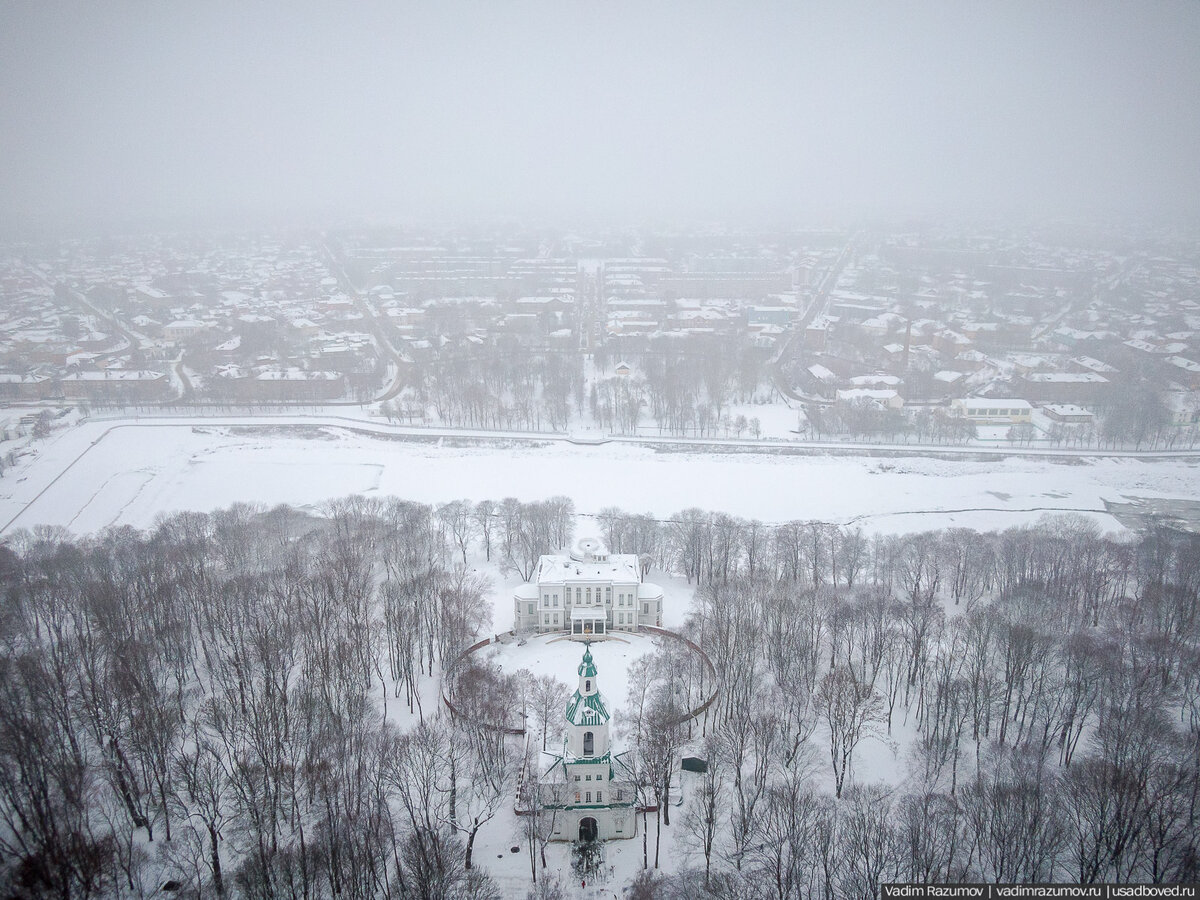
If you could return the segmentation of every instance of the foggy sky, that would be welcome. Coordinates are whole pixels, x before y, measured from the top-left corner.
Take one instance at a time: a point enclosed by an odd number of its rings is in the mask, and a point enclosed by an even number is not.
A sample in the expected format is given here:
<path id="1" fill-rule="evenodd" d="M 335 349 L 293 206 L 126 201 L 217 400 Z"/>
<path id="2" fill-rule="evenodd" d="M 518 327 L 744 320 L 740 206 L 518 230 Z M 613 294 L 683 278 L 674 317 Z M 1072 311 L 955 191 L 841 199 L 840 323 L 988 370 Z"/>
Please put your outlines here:
<path id="1" fill-rule="evenodd" d="M 21 3 L 0 5 L 0 211 L 9 226 L 162 216 L 331 213 L 412 216 L 532 215 L 653 217 L 769 214 L 793 217 L 864 212 L 1004 212 L 1079 215 L 1128 211 L 1195 215 L 1200 209 L 1200 2 L 1177 2 L 811 3 L 591 2 L 369 3 Z"/>

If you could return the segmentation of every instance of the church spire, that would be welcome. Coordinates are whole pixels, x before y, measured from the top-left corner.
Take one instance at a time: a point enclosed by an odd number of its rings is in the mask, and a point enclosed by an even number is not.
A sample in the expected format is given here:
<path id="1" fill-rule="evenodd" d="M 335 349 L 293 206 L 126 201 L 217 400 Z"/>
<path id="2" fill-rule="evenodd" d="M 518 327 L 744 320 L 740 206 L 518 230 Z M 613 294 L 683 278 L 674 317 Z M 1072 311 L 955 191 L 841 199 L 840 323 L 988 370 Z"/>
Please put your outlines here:
<path id="1" fill-rule="evenodd" d="M 585 643 L 585 652 L 581 663 L 578 668 L 579 682 L 578 693 L 582 696 L 587 697 L 598 693 L 597 676 L 597 669 L 590 651 L 590 641 Z"/>
<path id="2" fill-rule="evenodd" d="M 570 725 L 591 727 L 607 724 L 609 715 L 598 687 L 597 668 L 590 652 L 590 641 L 585 647 L 583 659 L 578 667 L 579 681 L 577 688 L 567 705 L 566 717 Z"/>

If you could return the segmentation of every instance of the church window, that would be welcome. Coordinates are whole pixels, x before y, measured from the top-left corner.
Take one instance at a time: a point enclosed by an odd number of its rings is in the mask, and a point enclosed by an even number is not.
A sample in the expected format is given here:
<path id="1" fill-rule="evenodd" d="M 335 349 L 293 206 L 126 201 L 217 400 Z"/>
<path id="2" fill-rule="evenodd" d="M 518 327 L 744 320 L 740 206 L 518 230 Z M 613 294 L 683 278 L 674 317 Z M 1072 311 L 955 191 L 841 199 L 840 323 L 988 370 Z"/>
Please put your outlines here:
<path id="1" fill-rule="evenodd" d="M 580 781 L 580 777 L 577 773 L 574 777 L 574 779 L 576 782 Z"/>
<path id="2" fill-rule="evenodd" d="M 584 733 L 583 738 L 583 752 L 585 756 L 592 756 L 594 751 L 594 737 L 593 732 L 589 731 Z M 590 682 L 588 682 L 589 688 L 590 690 Z"/>
<path id="3" fill-rule="evenodd" d="M 578 803 L 580 802 L 581 794 L 578 790 L 575 793 L 575 802 Z"/>
<path id="4" fill-rule="evenodd" d="M 585 776 L 585 780 L 590 782 L 592 780 L 592 776 L 589 774 Z"/>
<path id="5" fill-rule="evenodd" d="M 591 689 L 590 680 L 586 680 L 585 683 L 585 691 L 590 691 Z"/>
<path id="6" fill-rule="evenodd" d="M 601 791 L 597 791 L 596 796 L 596 802 L 598 803 L 602 802 L 602 793 Z"/>
<path id="7" fill-rule="evenodd" d="M 584 802 L 591 803 L 592 801 L 592 796 L 590 791 L 586 793 L 586 801 Z"/>
<path id="8" fill-rule="evenodd" d="M 616 795 L 615 799 L 619 802 L 623 800 L 623 791 L 619 789 L 616 791 Z"/>

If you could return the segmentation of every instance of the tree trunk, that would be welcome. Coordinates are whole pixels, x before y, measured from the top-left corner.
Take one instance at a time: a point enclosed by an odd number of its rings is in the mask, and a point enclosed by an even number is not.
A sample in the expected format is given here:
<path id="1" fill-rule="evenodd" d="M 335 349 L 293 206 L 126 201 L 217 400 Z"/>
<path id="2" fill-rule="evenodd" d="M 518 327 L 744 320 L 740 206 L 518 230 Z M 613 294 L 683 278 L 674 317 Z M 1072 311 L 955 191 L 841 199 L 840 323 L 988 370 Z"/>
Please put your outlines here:
<path id="1" fill-rule="evenodd" d="M 659 868 L 659 855 L 662 819 L 661 812 L 661 804 L 659 810 L 656 810 L 656 837 L 655 860 L 655 869 Z"/>
<path id="2" fill-rule="evenodd" d="M 208 828 L 211 845 L 211 864 L 213 876 L 213 885 L 215 893 L 219 897 L 224 897 L 224 889 L 222 872 L 220 858 L 217 832 L 215 827 L 211 823 Z"/>
<path id="3" fill-rule="evenodd" d="M 465 854 L 465 870 L 471 870 L 472 864 L 473 844 L 477 834 L 479 826 L 475 825 L 469 833 Z"/>

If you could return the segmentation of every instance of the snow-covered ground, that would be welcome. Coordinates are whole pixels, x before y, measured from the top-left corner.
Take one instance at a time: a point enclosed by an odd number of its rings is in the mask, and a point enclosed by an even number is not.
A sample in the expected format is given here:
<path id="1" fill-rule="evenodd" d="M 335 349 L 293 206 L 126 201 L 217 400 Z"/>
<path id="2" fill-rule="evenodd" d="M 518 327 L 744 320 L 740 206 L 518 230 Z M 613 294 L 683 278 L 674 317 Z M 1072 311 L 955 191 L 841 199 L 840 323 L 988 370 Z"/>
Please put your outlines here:
<path id="1" fill-rule="evenodd" d="M 622 443 L 583 447 L 561 441 L 469 443 L 453 440 L 390 438 L 317 422 L 295 427 L 267 421 L 247 427 L 146 420 L 135 422 L 92 421 L 56 432 L 0 481 L 0 529 L 53 524 L 85 534 L 115 523 L 148 527 L 160 513 L 185 509 L 212 510 L 238 501 L 309 506 L 352 493 L 393 495 L 424 502 L 515 496 L 525 501 L 557 495 L 572 496 L 580 514 L 595 513 L 608 506 L 665 516 L 693 506 L 771 522 L 797 519 L 857 523 L 870 531 L 898 532 L 950 526 L 994 529 L 1033 520 L 1049 510 L 1084 510 L 1109 530 L 1120 526 L 1104 512 L 1103 501 L 1134 497 L 1197 498 L 1196 459 L 1065 458 L 883 458 L 662 450 Z"/>
<path id="2" fill-rule="evenodd" d="M 479 659 L 499 664 L 507 674 L 526 668 L 535 675 L 549 675 L 562 681 L 572 692 L 578 685 L 577 669 L 582 659 L 584 644 L 557 635 L 531 637 L 523 644 L 512 642 L 492 645 L 478 652 Z M 597 671 L 597 682 L 615 722 L 623 718 L 622 710 L 626 707 L 629 687 L 629 666 L 638 658 L 653 651 L 656 639 L 644 634 L 631 633 L 616 635 L 590 644 Z"/>

